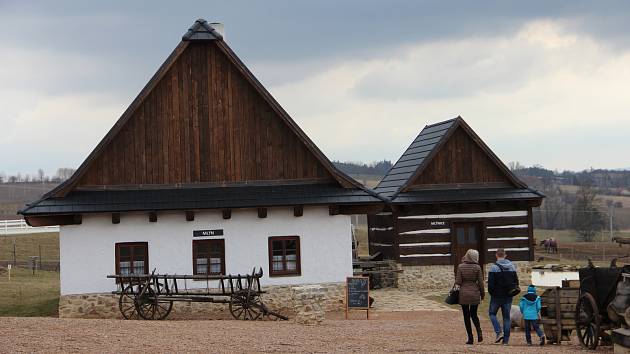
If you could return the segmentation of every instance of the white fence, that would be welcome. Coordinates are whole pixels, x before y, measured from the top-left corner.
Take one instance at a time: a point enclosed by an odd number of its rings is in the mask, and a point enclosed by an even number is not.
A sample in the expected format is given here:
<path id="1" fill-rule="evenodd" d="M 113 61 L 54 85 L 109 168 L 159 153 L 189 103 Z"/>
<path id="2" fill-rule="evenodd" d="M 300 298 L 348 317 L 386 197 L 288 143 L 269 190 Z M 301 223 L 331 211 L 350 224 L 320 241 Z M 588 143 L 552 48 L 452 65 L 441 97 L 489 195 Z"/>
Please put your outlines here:
<path id="1" fill-rule="evenodd" d="M 33 227 L 29 226 L 22 218 L 17 220 L 0 220 L 0 235 L 17 234 L 42 233 L 40 232 L 59 232 L 59 226 L 53 226 Z"/>

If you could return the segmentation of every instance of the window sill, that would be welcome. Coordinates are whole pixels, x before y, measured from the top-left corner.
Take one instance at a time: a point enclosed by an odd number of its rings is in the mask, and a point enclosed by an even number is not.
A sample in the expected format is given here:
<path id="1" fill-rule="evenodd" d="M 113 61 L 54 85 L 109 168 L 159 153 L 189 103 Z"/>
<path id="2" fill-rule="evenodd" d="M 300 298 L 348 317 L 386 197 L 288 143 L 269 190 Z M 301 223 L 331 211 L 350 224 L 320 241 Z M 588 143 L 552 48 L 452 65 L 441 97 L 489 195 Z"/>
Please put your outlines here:
<path id="1" fill-rule="evenodd" d="M 270 274 L 269 276 L 270 278 L 279 277 L 297 277 L 301 276 L 301 272 L 299 273 L 295 273 L 277 274 Z"/>

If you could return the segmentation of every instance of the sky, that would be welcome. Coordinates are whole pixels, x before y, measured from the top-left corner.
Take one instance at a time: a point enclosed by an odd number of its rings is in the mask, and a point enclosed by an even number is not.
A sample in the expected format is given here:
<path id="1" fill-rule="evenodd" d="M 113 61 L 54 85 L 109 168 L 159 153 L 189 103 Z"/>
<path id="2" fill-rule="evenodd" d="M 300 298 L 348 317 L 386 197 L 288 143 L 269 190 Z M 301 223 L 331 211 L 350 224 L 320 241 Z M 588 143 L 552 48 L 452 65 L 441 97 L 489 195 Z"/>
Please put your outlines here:
<path id="1" fill-rule="evenodd" d="M 197 18 L 224 23 L 227 43 L 306 133 L 331 160 L 371 162 L 386 159 L 395 161 L 424 126 L 460 115 L 505 163 L 516 161 L 528 166 L 538 164 L 551 169 L 630 168 L 630 2 L 616 1 L 311 1 L 107 1 L 22 1 L 0 0 L 0 173 L 35 173 L 40 167 L 52 176 L 58 167 L 78 167 L 125 110 Z"/>

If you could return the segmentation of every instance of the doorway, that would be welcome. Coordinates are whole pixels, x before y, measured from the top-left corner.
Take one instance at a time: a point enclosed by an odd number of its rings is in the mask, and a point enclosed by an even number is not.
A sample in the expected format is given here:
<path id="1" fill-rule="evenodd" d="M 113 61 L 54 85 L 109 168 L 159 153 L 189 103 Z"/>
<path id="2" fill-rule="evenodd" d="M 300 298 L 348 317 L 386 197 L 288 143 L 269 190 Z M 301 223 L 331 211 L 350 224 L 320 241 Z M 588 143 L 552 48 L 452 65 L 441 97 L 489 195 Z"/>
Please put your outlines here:
<path id="1" fill-rule="evenodd" d="M 480 222 L 464 222 L 460 223 L 454 223 L 453 226 L 451 239 L 452 251 L 452 261 L 454 265 L 458 265 L 468 249 L 475 249 L 479 251 L 479 263 L 482 267 L 485 262 L 485 253 L 482 248 L 482 238 L 481 234 L 482 226 Z"/>

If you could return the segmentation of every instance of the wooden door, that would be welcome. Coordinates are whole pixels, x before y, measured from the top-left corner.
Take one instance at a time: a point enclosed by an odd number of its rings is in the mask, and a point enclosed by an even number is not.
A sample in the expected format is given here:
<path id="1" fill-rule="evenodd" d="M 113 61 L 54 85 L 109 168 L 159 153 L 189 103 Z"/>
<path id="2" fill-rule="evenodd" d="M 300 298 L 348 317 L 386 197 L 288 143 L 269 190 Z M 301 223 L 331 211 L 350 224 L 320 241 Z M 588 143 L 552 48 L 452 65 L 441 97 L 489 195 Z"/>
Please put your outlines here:
<path id="1" fill-rule="evenodd" d="M 479 263 L 484 265 L 484 252 L 482 252 L 481 243 L 481 223 L 469 223 L 455 223 L 453 227 L 451 246 L 452 250 L 452 261 L 454 265 L 461 263 L 461 261 L 468 249 L 476 249 L 479 253 L 480 258 Z"/>

